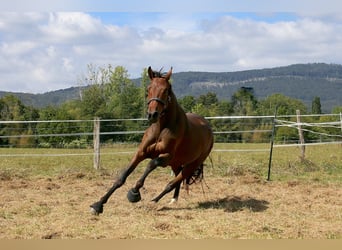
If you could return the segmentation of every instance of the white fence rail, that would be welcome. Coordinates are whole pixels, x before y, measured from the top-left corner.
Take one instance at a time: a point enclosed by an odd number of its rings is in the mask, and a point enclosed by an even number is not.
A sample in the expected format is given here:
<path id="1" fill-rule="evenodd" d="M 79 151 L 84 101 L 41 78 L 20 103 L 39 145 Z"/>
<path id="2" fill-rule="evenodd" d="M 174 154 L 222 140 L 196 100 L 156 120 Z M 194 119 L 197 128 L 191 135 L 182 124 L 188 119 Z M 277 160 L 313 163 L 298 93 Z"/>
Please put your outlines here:
<path id="1" fill-rule="evenodd" d="M 299 123 L 293 120 L 297 115 L 277 116 L 276 118 L 273 116 L 231 116 L 205 117 L 213 124 L 213 128 L 216 138 L 233 135 L 264 133 L 265 142 L 270 142 L 273 122 L 277 131 L 282 128 L 294 129 L 295 130 L 301 127 L 302 130 L 307 133 L 306 137 L 315 135 L 317 139 L 313 141 L 308 140 L 304 145 L 319 145 L 333 143 L 341 143 L 342 139 L 342 114 L 321 114 L 319 115 L 301 115 L 302 119 L 307 118 L 326 118 L 330 121 L 320 121 L 308 122 L 304 121 Z M 93 143 L 93 139 L 94 133 L 93 129 L 95 120 L 48 120 L 44 121 L 0 121 L 0 148 L 14 147 L 7 141 L 14 138 L 33 138 L 37 139 L 46 137 L 50 138 L 54 137 L 58 138 L 65 137 L 87 137 L 89 142 L 90 147 Z M 106 119 L 100 120 L 101 124 L 106 123 L 114 128 L 110 131 L 101 131 L 98 136 L 123 135 L 142 135 L 147 126 L 146 118 L 138 118 L 136 119 Z M 52 124 L 74 124 L 75 128 L 83 127 L 84 132 L 46 133 L 39 133 L 37 128 L 29 133 L 23 133 L 21 129 L 16 126 L 19 124 L 24 124 L 29 127 L 33 125 L 46 124 L 47 128 Z M 133 131 L 129 127 L 124 130 L 115 130 L 115 123 L 130 122 L 141 123 L 139 126 L 135 125 Z M 293 140 L 285 140 L 280 144 L 273 147 L 281 147 L 298 146 L 298 137 Z M 227 152 L 231 151 L 236 152 L 244 152 L 244 150 L 228 150 L 220 149 L 219 152 Z M 262 125 L 268 125 L 267 129 L 258 128 Z M 44 131 L 44 127 L 41 127 L 40 131 Z M 236 142 L 228 139 L 227 142 Z M 236 124 L 242 127 L 235 127 Z M 267 149 L 260 149 L 261 152 Z M 232 125 L 236 128 L 231 129 Z M 321 128 L 325 131 L 320 131 Z"/>
<path id="2" fill-rule="evenodd" d="M 273 148 L 290 147 L 300 147 L 331 144 L 342 144 L 342 114 L 321 114 L 319 115 L 301 115 L 298 123 L 298 115 L 276 116 L 231 116 L 205 117 L 212 125 L 216 141 L 231 142 L 236 142 L 236 137 L 238 142 L 245 142 L 247 136 L 247 141 L 255 142 L 252 135 L 261 134 L 263 135 L 256 138 L 263 138 L 260 144 L 260 148 L 246 149 L 222 149 L 214 148 L 213 152 L 238 152 L 242 153 L 249 152 L 270 152 L 269 165 L 269 171 L 268 180 L 270 177 L 270 173 Z M 148 125 L 146 119 L 140 118 L 136 119 L 105 119 L 98 121 L 97 119 L 91 120 L 57 120 L 35 121 L 0 121 L 0 148 L 14 147 L 10 140 L 20 140 L 24 139 L 41 140 L 45 138 L 63 138 L 67 137 L 80 138 L 87 138 L 88 148 L 93 147 L 94 151 L 90 153 L 45 154 L 34 153 L 26 154 L 13 154 L 2 150 L 0 157 L 70 157 L 92 155 L 94 156 L 94 167 L 99 169 L 100 163 L 100 155 L 105 153 L 100 153 L 100 138 L 106 136 L 117 136 L 138 135 L 140 140 L 141 136 Z M 305 141 L 299 142 L 298 132 L 293 133 L 295 139 L 273 140 L 281 133 L 281 129 L 300 130 L 305 133 Z M 52 127 L 56 126 L 56 130 L 60 129 L 57 124 L 69 124 L 65 126 L 67 130 L 78 130 L 78 132 L 53 132 L 41 133 L 45 131 L 50 131 Z M 129 151 L 114 152 L 105 154 L 132 154 L 135 152 Z M 41 145 L 28 143 L 24 147 L 36 147 Z M 94 129 L 97 122 L 100 127 L 105 126 L 105 131 L 99 128 Z M 124 127 L 122 129 L 122 123 L 129 122 Z M 270 147 L 265 147 L 265 143 L 270 143 Z M 26 133 L 28 129 L 31 133 Z"/>

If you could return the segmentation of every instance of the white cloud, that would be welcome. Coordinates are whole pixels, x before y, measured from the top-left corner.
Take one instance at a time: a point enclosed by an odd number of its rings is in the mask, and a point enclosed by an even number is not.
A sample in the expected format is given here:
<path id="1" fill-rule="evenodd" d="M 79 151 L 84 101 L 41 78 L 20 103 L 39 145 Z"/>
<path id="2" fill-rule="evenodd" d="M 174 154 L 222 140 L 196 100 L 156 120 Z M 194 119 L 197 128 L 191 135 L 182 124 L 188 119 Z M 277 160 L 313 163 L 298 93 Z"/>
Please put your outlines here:
<path id="1" fill-rule="evenodd" d="M 92 42 L 97 36 L 101 35 L 106 31 L 102 24 L 99 20 L 95 19 L 88 15 L 83 13 L 74 13 L 62 12 L 60 13 L 50 13 L 49 18 L 46 25 L 41 25 L 40 29 L 49 42 L 58 43 L 65 43 L 80 42 L 85 43 Z"/>
<path id="2" fill-rule="evenodd" d="M 128 11 L 141 12 L 179 12 L 183 11 L 204 12 L 217 12 L 221 11 L 238 12 L 259 12 L 300 11 L 313 12 L 311 11 L 329 12 L 341 10 L 341 1 L 337 0 L 290 0 L 284 1 L 262 0 L 242 0 L 238 1 L 234 0 L 213 0 L 209 1 L 187 0 L 188 1 L 180 0 L 133 0 L 119 1 L 97 0 L 98 1 L 90 0 L 28 0 L 24 1 L 20 0 L 3 0 L 0 9 L 2 11 L 19 11 L 23 12 L 28 11 L 94 11 L 126 12 Z"/>
<path id="3" fill-rule="evenodd" d="M 195 15 L 166 13 L 153 14 L 144 21 L 140 19 L 130 20 L 127 25 L 105 22 L 89 14 L 73 12 L 43 13 L 12 13 L 0 12 L 0 90 L 35 92 L 43 92 L 77 85 L 77 78 L 86 71 L 87 64 L 91 63 L 102 66 L 109 64 L 124 66 L 133 77 L 138 77 L 144 67 L 151 65 L 156 68 L 173 66 L 176 71 L 230 71 L 269 67 L 299 63 L 313 62 L 342 63 L 342 54 L 337 52 L 342 50 L 342 19 L 317 15 L 301 16 L 292 20 L 266 22 L 266 21 L 222 15 L 218 16 L 201 14 Z"/>

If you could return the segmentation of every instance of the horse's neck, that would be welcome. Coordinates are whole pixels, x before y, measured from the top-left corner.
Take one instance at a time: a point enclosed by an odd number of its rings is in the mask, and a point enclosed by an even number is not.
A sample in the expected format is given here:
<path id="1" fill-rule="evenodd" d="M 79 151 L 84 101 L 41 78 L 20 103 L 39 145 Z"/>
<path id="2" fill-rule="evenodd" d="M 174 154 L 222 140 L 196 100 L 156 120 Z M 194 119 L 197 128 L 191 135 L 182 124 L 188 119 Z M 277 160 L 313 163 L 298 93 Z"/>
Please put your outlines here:
<path id="1" fill-rule="evenodd" d="M 167 127 L 170 128 L 176 127 L 180 120 L 185 120 L 181 117 L 186 115 L 185 114 L 182 108 L 180 107 L 174 94 L 173 95 L 172 93 L 171 98 L 168 108 L 167 108 L 165 113 L 163 119 L 160 120 L 160 128 L 161 130 Z"/>

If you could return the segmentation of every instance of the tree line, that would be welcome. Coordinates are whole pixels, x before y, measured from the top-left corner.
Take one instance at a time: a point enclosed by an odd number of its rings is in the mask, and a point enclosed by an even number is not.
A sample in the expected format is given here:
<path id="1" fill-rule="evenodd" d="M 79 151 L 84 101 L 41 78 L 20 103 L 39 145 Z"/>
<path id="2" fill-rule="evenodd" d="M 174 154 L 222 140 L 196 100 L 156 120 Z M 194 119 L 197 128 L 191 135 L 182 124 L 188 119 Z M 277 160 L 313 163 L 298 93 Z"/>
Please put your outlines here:
<path id="1" fill-rule="evenodd" d="M 147 68 L 142 71 L 140 85 L 135 84 L 129 77 L 128 71 L 122 66 L 114 67 L 110 65 L 103 67 L 88 65 L 87 71 L 84 77 L 80 80 L 82 85 L 87 85 L 87 88 L 80 88 L 80 98 L 76 100 L 70 100 L 58 106 L 49 106 L 39 109 L 24 105 L 17 97 L 10 95 L 0 98 L 0 121 L 27 121 L 78 120 L 92 120 L 95 116 L 102 119 L 141 118 L 146 116 L 146 87 L 149 83 Z M 212 92 L 197 96 L 185 96 L 177 100 L 186 112 L 193 112 L 205 116 L 247 116 L 274 115 L 277 106 L 277 115 L 294 115 L 298 109 L 303 114 L 321 114 L 320 98 L 316 96 L 312 101 L 312 107 L 309 111 L 305 104 L 299 100 L 277 93 L 271 95 L 263 99 L 256 99 L 253 88 L 241 87 L 227 100 L 219 100 L 216 94 Z M 48 136 L 35 137 L 29 135 L 54 134 L 66 134 L 91 132 L 92 122 L 79 124 L 70 122 L 47 123 L 26 123 L 0 124 L 0 145 L 10 146 L 59 147 L 83 147 L 89 144 L 92 139 L 91 135 L 58 137 Z M 216 141 L 241 142 L 268 142 L 270 138 L 270 133 L 257 133 L 252 131 L 265 130 L 270 130 L 272 126 L 272 120 L 252 119 L 231 120 L 210 120 L 212 128 L 216 131 L 250 131 L 242 133 L 220 134 L 216 135 Z M 121 121 L 114 124 L 110 121 L 103 121 L 101 125 L 101 132 L 136 130 L 141 130 L 148 126 L 146 123 L 138 123 L 130 121 Z M 141 135 L 133 134 L 129 135 L 101 135 L 101 142 L 117 142 L 121 141 L 136 142 L 141 139 Z M 298 136 L 297 131 L 286 127 L 282 127 L 277 130 L 276 140 L 297 140 Z M 322 116 L 317 118 L 308 118 L 307 122 L 327 121 L 332 118 Z M 317 132 L 328 133 L 337 133 L 331 128 L 317 128 Z M 333 114 L 342 112 L 342 106 L 333 108 Z M 308 140 L 318 140 L 317 136 L 306 134 Z M 18 134 L 22 135 L 18 137 L 4 137 Z"/>

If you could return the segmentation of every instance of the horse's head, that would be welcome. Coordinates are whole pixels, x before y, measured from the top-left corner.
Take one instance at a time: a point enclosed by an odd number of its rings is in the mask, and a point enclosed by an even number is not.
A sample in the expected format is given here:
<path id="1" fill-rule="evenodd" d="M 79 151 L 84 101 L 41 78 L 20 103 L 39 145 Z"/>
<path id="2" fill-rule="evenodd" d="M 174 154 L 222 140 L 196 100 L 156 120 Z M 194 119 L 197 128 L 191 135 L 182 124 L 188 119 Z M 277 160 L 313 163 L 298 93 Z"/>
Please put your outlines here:
<path id="1" fill-rule="evenodd" d="M 147 99 L 148 101 L 148 119 L 150 123 L 154 123 L 158 121 L 159 118 L 163 115 L 167 108 L 170 101 L 171 85 L 169 82 L 169 80 L 172 74 L 172 68 L 164 75 L 160 72 L 155 72 L 149 66 L 148 73 L 149 77 L 151 80 L 150 84 L 147 89 L 148 93 Z"/>

